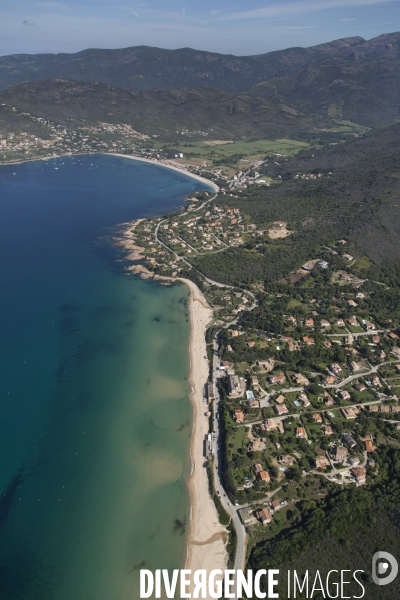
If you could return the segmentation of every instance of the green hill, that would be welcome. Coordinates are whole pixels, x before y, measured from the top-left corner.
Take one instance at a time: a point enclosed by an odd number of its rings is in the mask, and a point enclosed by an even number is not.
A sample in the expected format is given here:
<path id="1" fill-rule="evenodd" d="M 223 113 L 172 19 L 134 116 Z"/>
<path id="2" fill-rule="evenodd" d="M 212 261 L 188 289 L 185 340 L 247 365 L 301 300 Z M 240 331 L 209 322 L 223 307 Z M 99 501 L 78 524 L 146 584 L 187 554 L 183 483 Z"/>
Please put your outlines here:
<path id="1" fill-rule="evenodd" d="M 385 57 L 357 62 L 336 57 L 317 64 L 312 64 L 281 77 L 264 82 L 251 89 L 250 93 L 257 97 L 261 96 L 275 102 L 286 102 L 298 110 L 306 114 L 314 114 L 324 118 L 341 119 L 355 122 L 369 127 L 384 126 L 399 120 L 400 92 L 400 71 L 398 57 Z"/>
<path id="2" fill-rule="evenodd" d="M 227 197 L 228 206 L 238 207 L 247 215 L 250 221 L 264 228 L 270 223 L 277 220 L 287 221 L 294 234 L 285 239 L 259 244 L 257 240 L 249 240 L 243 247 L 229 250 L 223 253 L 194 259 L 195 264 L 209 277 L 226 283 L 247 284 L 257 280 L 275 281 L 298 267 L 317 252 L 321 245 L 344 237 L 355 244 L 359 253 L 368 255 L 376 265 L 389 261 L 398 261 L 400 257 L 400 247 L 398 243 L 400 228 L 399 198 L 400 194 L 400 123 L 386 129 L 346 143 L 326 148 L 317 153 L 301 152 L 295 157 L 269 161 L 259 172 L 274 178 L 282 177 L 281 182 L 270 188 L 254 185 L 243 191 L 238 198 Z M 316 179 L 308 177 L 315 174 Z"/>
<path id="3" fill-rule="evenodd" d="M 65 80 L 53 80 L 25 83 L 3 92 L 0 96 L 1 101 L 33 115 L 51 120 L 55 123 L 78 127 L 82 125 L 93 125 L 99 122 L 116 123 L 127 123 L 142 133 L 161 136 L 176 131 L 187 130 L 197 132 L 207 132 L 210 138 L 230 139 L 244 137 L 278 137 L 301 130 L 308 131 L 317 125 L 318 121 L 305 116 L 287 105 L 245 95 L 232 95 L 213 88 L 158 90 L 146 92 L 134 92 L 129 90 L 96 83 L 87 83 Z"/>
<path id="4" fill-rule="evenodd" d="M 309 48 L 292 48 L 256 56 L 240 57 L 198 51 L 190 49 L 168 50 L 143 46 L 118 50 L 86 50 L 77 54 L 15 55 L 0 57 L 0 90 L 8 90 L 4 97 L 8 101 L 42 110 L 60 123 L 62 119 L 88 120 L 87 111 L 103 120 L 122 119 L 144 132 L 184 128 L 218 130 L 218 134 L 231 137 L 272 135 L 317 129 L 337 129 L 346 120 L 368 127 L 388 126 L 400 119 L 400 33 L 391 33 L 366 41 L 358 37 L 342 39 Z M 63 106 L 63 93 L 69 106 Z M 112 105 L 109 111 L 106 106 L 108 102 Z"/>

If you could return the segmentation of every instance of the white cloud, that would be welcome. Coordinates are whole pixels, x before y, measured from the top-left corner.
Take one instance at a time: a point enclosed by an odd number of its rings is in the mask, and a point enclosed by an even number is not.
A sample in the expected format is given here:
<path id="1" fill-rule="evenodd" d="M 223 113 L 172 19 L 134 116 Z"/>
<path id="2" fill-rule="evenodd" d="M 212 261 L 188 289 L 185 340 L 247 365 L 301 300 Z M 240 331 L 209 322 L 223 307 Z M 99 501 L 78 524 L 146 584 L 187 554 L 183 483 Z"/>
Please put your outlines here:
<path id="1" fill-rule="evenodd" d="M 61 8 L 65 8 L 65 6 L 59 3 L 55 2 L 36 2 L 35 5 L 41 7 L 49 8 L 56 7 Z"/>
<path id="2" fill-rule="evenodd" d="M 321 27 L 320 25 L 306 25 L 304 26 L 288 26 L 284 28 L 287 30 L 300 30 L 313 29 L 317 29 Z"/>
<path id="3" fill-rule="evenodd" d="M 244 11 L 236 12 L 222 16 L 218 19 L 225 21 L 248 19 L 255 19 L 277 17 L 292 16 L 297 13 L 305 12 L 318 11 L 353 6 L 357 7 L 370 6 L 385 3 L 396 2 L 399 0 L 323 0 L 314 0 L 312 1 L 291 2 L 287 4 L 282 4 Z"/>
<path id="4" fill-rule="evenodd" d="M 134 16 L 138 17 L 139 16 L 137 12 L 136 12 L 132 9 L 131 8 L 131 12 Z"/>
<path id="5" fill-rule="evenodd" d="M 355 17 L 350 18 L 350 17 L 348 18 L 341 18 L 340 21 L 344 22 L 348 22 L 356 20 L 355 19 Z"/>

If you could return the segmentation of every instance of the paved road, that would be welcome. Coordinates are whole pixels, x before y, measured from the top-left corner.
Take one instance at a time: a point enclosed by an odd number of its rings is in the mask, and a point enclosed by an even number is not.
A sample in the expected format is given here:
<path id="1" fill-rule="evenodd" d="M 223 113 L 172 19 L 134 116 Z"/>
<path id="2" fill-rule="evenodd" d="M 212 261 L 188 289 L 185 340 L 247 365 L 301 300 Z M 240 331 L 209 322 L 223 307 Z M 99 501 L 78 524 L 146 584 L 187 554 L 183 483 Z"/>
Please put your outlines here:
<path id="1" fill-rule="evenodd" d="M 214 421 L 215 443 L 215 460 L 214 483 L 217 492 L 225 509 L 232 519 L 237 535 L 237 548 L 234 566 L 234 570 L 244 569 L 245 563 L 245 554 L 247 542 L 247 536 L 245 528 L 241 522 L 237 511 L 237 507 L 233 506 L 226 494 L 222 484 L 221 459 L 222 449 L 219 443 L 219 422 L 218 415 L 220 398 L 217 383 L 217 373 L 220 361 L 218 350 L 218 341 L 219 333 L 214 337 L 213 346 L 214 353 L 213 358 L 213 372 L 214 394 Z"/>
<path id="2" fill-rule="evenodd" d="M 388 364 L 393 363 L 393 361 L 387 361 L 380 363 L 374 367 L 368 366 L 372 367 L 367 371 L 361 371 L 350 376 L 340 382 L 340 383 L 332 385 L 324 385 L 321 387 L 328 388 L 334 388 L 338 389 L 346 385 L 355 379 L 373 374 L 377 372 L 381 366 Z"/>
<path id="3" fill-rule="evenodd" d="M 233 568 L 236 570 L 243 570 L 245 566 L 247 542 L 247 535 L 246 530 L 241 521 L 238 512 L 241 506 L 233 506 L 225 492 L 222 482 L 221 461 L 222 448 L 219 443 L 220 438 L 219 431 L 219 418 L 218 420 L 220 398 L 217 384 L 220 361 L 219 350 L 219 337 L 222 330 L 237 322 L 237 318 L 224 326 L 215 336 L 213 342 L 213 364 L 214 408 L 214 424 L 215 440 L 214 445 L 215 459 L 214 464 L 215 468 L 214 473 L 214 480 L 215 488 L 225 509 L 230 516 L 234 525 L 237 536 L 237 546 L 235 560 Z M 253 299 L 253 304 L 246 310 L 253 310 L 258 304 L 256 296 L 251 292 L 247 290 L 243 290 Z"/>
<path id="4" fill-rule="evenodd" d="M 224 241 L 219 238 L 214 234 L 211 234 L 214 238 L 225 246 L 225 248 L 229 248 L 232 246 L 227 245 Z"/>
<path id="5" fill-rule="evenodd" d="M 371 331 L 365 331 L 353 333 L 349 332 L 345 333 L 329 334 L 324 334 L 328 337 L 347 337 L 351 335 L 354 339 L 355 338 L 362 336 L 376 335 L 380 333 L 385 333 L 391 330 L 375 330 Z"/>
<path id="6" fill-rule="evenodd" d="M 197 249 L 190 244 L 185 240 L 177 234 L 177 238 L 182 242 L 184 243 L 197 253 L 199 253 L 198 249 Z"/>
<path id="7" fill-rule="evenodd" d="M 221 283 L 211 279 L 204 275 L 199 269 L 194 267 L 183 257 L 178 254 L 170 247 L 159 239 L 158 235 L 159 229 L 162 224 L 169 219 L 164 219 L 157 224 L 155 231 L 155 241 L 160 244 L 168 251 L 174 255 L 177 259 L 181 260 L 191 268 L 199 273 L 204 279 L 206 281 L 212 285 L 222 288 L 234 289 L 236 287 L 231 285 Z M 246 308 L 246 311 L 251 311 L 258 305 L 258 301 L 254 293 L 249 290 L 241 289 L 242 292 L 245 293 L 251 297 L 253 301 L 253 303 L 250 307 Z M 224 328 L 236 323 L 238 319 L 236 319 L 225 325 Z"/>
<path id="8" fill-rule="evenodd" d="M 313 414 L 321 413 L 332 410 L 340 410 L 343 408 L 348 408 L 356 406 L 368 406 L 373 404 L 377 404 L 381 403 L 381 399 L 361 403 L 359 402 L 340 407 L 325 407 L 321 409 L 317 409 L 313 410 Z M 267 420 L 273 420 L 282 421 L 289 418 L 299 418 L 306 413 L 302 413 L 298 413 L 286 414 L 281 416 L 271 417 Z M 238 424 L 237 427 L 258 425 L 262 423 L 267 419 L 263 419 L 259 420 L 247 422 L 242 424 Z"/>
<path id="9" fill-rule="evenodd" d="M 247 542 L 247 534 L 238 514 L 239 506 L 233 506 L 228 497 L 225 491 L 222 483 L 221 460 L 222 449 L 220 445 L 218 410 L 220 399 L 217 384 L 217 374 L 220 362 L 218 347 L 218 343 L 220 332 L 232 325 L 237 323 L 239 316 L 225 325 L 222 329 L 217 332 L 213 341 L 213 374 L 214 396 L 214 428 L 215 438 L 213 442 L 214 456 L 214 486 L 224 508 L 231 518 L 235 528 L 237 536 L 237 546 L 234 565 L 234 570 L 243 570 L 245 566 Z M 160 226 L 169 219 L 164 219 L 157 224 L 155 231 L 155 241 L 162 245 L 164 248 L 193 269 L 195 268 L 184 258 L 179 255 L 171 248 L 159 239 L 158 234 Z M 199 274 L 210 284 L 223 288 L 233 289 L 235 287 L 212 280 L 196 269 Z M 240 290 L 252 299 L 252 304 L 244 312 L 252 311 L 258 304 L 258 301 L 254 293 L 248 290 Z M 192 212 L 196 212 L 202 208 L 216 197 L 215 195 Z"/>
<path id="10" fill-rule="evenodd" d="M 207 282 L 211 284 L 221 288 L 225 288 L 234 289 L 234 286 L 229 285 L 218 282 L 211 279 L 206 276 L 198 269 L 192 266 L 191 263 L 181 256 L 170 247 L 159 239 L 158 234 L 160 226 L 169 219 L 164 219 L 157 224 L 155 231 L 155 241 L 160 244 L 168 251 L 174 255 L 177 259 L 182 261 L 188 266 L 192 269 L 196 270 Z"/>

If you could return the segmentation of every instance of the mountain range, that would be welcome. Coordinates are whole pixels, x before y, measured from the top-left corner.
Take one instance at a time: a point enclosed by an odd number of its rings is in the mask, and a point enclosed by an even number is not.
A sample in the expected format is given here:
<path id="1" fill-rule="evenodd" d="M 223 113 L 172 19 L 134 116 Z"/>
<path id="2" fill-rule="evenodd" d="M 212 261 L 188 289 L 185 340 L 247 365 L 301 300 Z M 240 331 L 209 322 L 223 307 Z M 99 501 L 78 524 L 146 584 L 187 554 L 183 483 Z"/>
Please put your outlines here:
<path id="1" fill-rule="evenodd" d="M 0 101 L 36 116 L 48 117 L 57 123 L 91 123 L 97 120 L 131 123 L 138 131 L 149 134 L 179 130 L 205 130 L 210 137 L 234 138 L 285 135 L 335 126 L 338 121 L 348 120 L 367 127 L 385 127 L 400 119 L 400 33 L 390 33 L 366 41 L 359 37 L 346 38 L 308 48 L 294 48 L 253 56 L 239 57 L 189 49 L 167 50 L 142 46 L 117 50 L 87 50 L 74 54 L 15 55 L 0 57 Z"/>
<path id="2" fill-rule="evenodd" d="M 138 91 L 184 87 L 214 87 L 226 92 L 242 91 L 265 81 L 284 76 L 313 64 L 319 64 L 332 60 L 357 64 L 365 62 L 400 59 L 400 33 L 383 34 L 368 41 L 360 37 L 346 38 L 307 48 L 296 47 L 264 54 L 240 57 L 184 48 L 176 50 L 167 50 L 153 47 L 141 46 L 115 50 L 89 49 L 73 54 L 40 54 L 36 55 L 20 54 L 0 57 L 0 91 L 23 82 L 53 79 L 70 79 L 78 81 L 92 81 Z"/>

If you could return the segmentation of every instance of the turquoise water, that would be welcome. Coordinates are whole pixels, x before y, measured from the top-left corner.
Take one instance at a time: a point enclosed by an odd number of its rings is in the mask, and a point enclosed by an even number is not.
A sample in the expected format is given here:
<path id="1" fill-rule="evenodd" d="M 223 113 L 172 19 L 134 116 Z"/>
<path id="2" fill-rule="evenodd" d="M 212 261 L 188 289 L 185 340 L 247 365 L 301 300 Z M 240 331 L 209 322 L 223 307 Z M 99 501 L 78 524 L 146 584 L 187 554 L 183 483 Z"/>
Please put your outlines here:
<path id="1" fill-rule="evenodd" d="M 110 156 L 87 156 L 36 162 L 0 168 L 0 309 L 1 313 L 0 342 L 0 598 L 6 600 L 125 600 L 138 598 L 139 568 L 180 568 L 184 559 L 189 500 L 184 480 L 188 473 L 191 408 L 188 396 L 188 291 L 183 285 L 164 287 L 121 274 L 118 252 L 103 240 L 118 223 L 153 214 L 161 214 L 182 204 L 189 191 L 205 188 L 202 184 L 178 173 L 155 166 Z"/>

